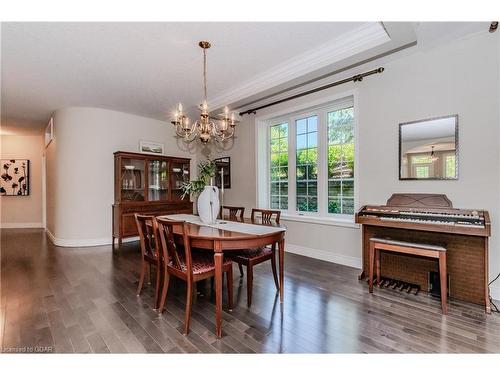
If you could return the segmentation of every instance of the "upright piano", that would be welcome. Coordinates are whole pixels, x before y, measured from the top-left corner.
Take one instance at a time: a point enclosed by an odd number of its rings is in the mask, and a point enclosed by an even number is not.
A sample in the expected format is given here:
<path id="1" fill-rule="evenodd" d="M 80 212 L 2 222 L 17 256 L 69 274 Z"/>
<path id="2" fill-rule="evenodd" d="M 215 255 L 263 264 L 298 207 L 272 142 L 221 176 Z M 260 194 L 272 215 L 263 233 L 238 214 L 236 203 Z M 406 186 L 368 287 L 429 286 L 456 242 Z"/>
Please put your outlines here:
<path id="1" fill-rule="evenodd" d="M 363 270 L 361 277 L 368 275 L 369 259 L 369 238 L 374 237 L 388 237 L 392 239 L 414 242 L 445 244 L 447 248 L 447 263 L 449 282 L 449 295 L 453 298 L 483 305 L 487 313 L 491 313 L 488 286 L 488 240 L 491 234 L 491 225 L 488 212 L 484 210 L 453 209 L 452 202 L 443 194 L 428 194 L 398 193 L 391 196 L 385 205 L 365 205 L 355 215 L 356 222 L 362 224 Z M 437 262 L 419 257 L 412 257 L 383 252 L 381 260 L 382 267 L 381 272 L 383 277 L 399 280 L 418 285 L 424 290 L 429 289 L 429 273 L 438 271 Z"/>

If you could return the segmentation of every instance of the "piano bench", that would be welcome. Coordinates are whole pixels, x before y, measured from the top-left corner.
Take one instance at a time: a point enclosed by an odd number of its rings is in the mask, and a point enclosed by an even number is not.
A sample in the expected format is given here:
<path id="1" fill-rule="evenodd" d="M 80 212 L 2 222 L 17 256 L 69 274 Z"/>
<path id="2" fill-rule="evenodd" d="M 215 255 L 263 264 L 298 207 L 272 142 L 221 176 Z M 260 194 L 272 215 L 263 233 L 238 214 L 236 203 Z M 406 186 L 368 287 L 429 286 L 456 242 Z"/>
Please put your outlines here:
<path id="1" fill-rule="evenodd" d="M 380 257 L 381 251 L 413 255 L 438 259 L 439 263 L 439 267 L 441 294 L 441 299 L 442 313 L 447 315 L 447 282 L 446 259 L 446 247 L 440 245 L 420 243 L 409 242 L 384 238 L 373 237 L 368 241 L 370 242 L 369 253 L 369 292 L 373 294 L 373 284 L 374 264 L 376 267 L 376 275 L 377 283 L 380 283 L 380 268 L 381 270 Z"/>

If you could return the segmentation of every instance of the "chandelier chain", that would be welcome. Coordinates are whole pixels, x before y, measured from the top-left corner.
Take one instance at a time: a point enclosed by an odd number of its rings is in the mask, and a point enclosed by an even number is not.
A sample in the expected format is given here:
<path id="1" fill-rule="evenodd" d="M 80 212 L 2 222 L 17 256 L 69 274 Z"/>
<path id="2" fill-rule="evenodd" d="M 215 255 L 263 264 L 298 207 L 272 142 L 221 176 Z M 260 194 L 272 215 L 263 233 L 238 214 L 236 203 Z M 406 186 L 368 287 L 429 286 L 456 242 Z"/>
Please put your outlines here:
<path id="1" fill-rule="evenodd" d="M 203 73 L 204 79 L 204 97 L 205 103 L 207 100 L 207 73 L 206 75 L 207 69 L 206 54 L 206 50 L 204 47 L 203 51 L 204 57 L 204 69 Z"/>

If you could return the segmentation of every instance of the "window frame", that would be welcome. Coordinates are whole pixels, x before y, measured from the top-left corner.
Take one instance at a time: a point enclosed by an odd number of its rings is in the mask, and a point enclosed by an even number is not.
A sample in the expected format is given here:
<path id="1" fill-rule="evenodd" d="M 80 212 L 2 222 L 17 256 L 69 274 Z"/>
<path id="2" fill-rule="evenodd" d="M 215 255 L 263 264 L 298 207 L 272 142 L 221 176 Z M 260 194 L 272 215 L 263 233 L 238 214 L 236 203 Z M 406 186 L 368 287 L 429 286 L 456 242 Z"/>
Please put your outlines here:
<path id="1" fill-rule="evenodd" d="M 268 203 L 267 208 L 271 208 L 271 182 L 272 184 L 271 177 L 271 162 L 270 158 L 271 152 L 271 127 L 286 124 L 288 128 L 287 129 L 287 152 L 289 152 L 290 136 L 290 127 L 288 122 L 286 120 L 279 122 L 275 122 L 270 123 L 267 129 L 267 155 L 269 159 L 267 165 L 268 163 L 268 169 L 267 184 L 269 188 L 268 195 Z M 287 164 L 288 172 L 288 177 L 287 181 L 288 185 L 288 189 L 287 200 L 289 201 L 290 193 L 290 160 L 288 160 L 288 166 Z M 283 211 L 288 211 L 290 202 L 286 202 L 288 209 Z M 281 194 L 278 195 L 281 196 Z"/>
<path id="2" fill-rule="evenodd" d="M 354 215 L 358 206 L 359 192 L 359 151 L 358 112 L 357 95 L 352 91 L 303 105 L 293 111 L 284 111 L 256 118 L 256 157 L 257 187 L 256 196 L 259 207 L 270 207 L 270 127 L 274 125 L 288 123 L 288 210 L 282 210 L 283 217 L 292 220 L 315 222 L 325 224 L 337 224 L 350 226 L 354 221 Z M 353 130 L 354 134 L 354 214 L 328 213 L 328 128 L 327 119 L 328 113 L 353 106 L 354 114 Z M 317 166 L 318 170 L 317 189 L 318 208 L 317 212 L 300 212 L 296 210 L 296 128 L 296 120 L 317 115 L 317 141 L 318 153 Z M 262 142 L 266 142 L 263 148 Z M 262 154 L 265 149 L 265 155 Z"/>

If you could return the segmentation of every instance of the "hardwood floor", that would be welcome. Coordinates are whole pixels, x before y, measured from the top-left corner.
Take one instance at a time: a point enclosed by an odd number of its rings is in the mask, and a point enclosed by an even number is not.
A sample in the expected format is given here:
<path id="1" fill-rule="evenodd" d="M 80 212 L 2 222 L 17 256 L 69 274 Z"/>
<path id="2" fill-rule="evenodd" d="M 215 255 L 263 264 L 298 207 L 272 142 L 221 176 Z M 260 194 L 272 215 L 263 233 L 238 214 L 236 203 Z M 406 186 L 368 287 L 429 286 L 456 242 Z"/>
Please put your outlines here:
<path id="1" fill-rule="evenodd" d="M 193 306 L 190 335 L 182 335 L 186 286 L 181 282 L 172 281 L 164 315 L 158 316 L 152 309 L 153 287 L 146 287 L 140 297 L 136 297 L 140 256 L 137 242 L 126 244 L 114 254 L 109 246 L 86 248 L 63 248 L 53 246 L 40 229 L 3 229 L 1 233 L 1 344 L 4 352 L 37 350 L 46 352 L 111 353 L 131 352 L 136 353 L 157 352 L 176 353 L 370 353 L 479 353 L 500 352 L 500 314 L 484 315 L 482 307 L 451 300 L 448 317 L 440 314 L 440 301 L 424 294 L 415 296 L 391 290 L 375 288 L 373 295 L 369 295 L 367 283 L 357 281 L 357 269 L 290 254 L 285 255 L 285 303 L 281 305 L 277 296 L 269 263 L 255 267 L 253 300 L 251 309 L 246 308 L 246 284 L 234 267 L 235 307 L 231 313 L 223 312 L 223 339 L 217 340 L 214 334 L 214 307 L 208 283 L 200 285 Z"/>

